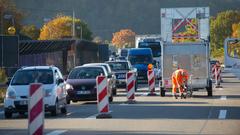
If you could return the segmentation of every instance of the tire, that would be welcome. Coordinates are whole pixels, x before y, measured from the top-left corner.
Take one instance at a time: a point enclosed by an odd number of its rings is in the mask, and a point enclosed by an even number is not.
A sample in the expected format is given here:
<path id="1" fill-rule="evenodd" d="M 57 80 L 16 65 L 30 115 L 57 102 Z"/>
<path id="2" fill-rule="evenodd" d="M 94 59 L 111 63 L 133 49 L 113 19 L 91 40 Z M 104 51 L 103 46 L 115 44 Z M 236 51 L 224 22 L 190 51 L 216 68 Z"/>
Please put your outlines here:
<path id="1" fill-rule="evenodd" d="M 57 116 L 58 110 L 58 101 L 57 99 L 54 107 L 54 110 L 51 111 L 51 116 Z"/>
<path id="2" fill-rule="evenodd" d="M 212 87 L 212 80 L 209 80 L 208 84 L 209 82 L 209 86 L 205 89 L 207 89 L 207 93 L 209 97 L 212 97 L 213 96 Z"/>
<path id="3" fill-rule="evenodd" d="M 114 87 L 112 91 L 114 96 L 118 95 L 117 94 L 117 88 L 115 86 L 115 89 Z"/>
<path id="4" fill-rule="evenodd" d="M 4 112 L 5 118 L 10 119 L 8 118 L 12 118 L 12 113 L 10 112 L 5 112 L 7 111 Z"/>
<path id="5" fill-rule="evenodd" d="M 163 97 L 165 97 L 165 92 L 164 88 L 161 88 L 160 93 L 161 91 L 160 95 Z"/>
<path id="6" fill-rule="evenodd" d="M 70 98 L 69 100 L 67 96 L 66 98 L 66 103 L 68 104 L 72 103 L 71 102 Z"/>
<path id="7" fill-rule="evenodd" d="M 135 92 L 137 92 L 138 84 L 136 80 L 135 85 Z"/>
<path id="8" fill-rule="evenodd" d="M 67 112 L 66 106 L 62 108 L 61 107 L 61 112 L 62 114 L 66 114 Z"/>
<path id="9" fill-rule="evenodd" d="M 109 98 L 109 102 L 113 102 L 113 96 L 112 96 L 110 97 Z"/>

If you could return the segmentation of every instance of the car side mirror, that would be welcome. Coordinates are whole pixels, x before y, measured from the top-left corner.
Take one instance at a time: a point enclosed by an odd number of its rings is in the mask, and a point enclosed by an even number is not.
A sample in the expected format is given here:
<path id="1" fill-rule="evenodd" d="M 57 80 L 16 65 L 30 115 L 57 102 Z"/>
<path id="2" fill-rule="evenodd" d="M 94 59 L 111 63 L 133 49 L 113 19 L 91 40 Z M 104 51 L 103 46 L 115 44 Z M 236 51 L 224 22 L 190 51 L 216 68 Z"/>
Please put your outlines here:
<path id="1" fill-rule="evenodd" d="M 64 80 L 60 78 L 57 80 L 57 83 L 58 85 L 64 82 Z"/>

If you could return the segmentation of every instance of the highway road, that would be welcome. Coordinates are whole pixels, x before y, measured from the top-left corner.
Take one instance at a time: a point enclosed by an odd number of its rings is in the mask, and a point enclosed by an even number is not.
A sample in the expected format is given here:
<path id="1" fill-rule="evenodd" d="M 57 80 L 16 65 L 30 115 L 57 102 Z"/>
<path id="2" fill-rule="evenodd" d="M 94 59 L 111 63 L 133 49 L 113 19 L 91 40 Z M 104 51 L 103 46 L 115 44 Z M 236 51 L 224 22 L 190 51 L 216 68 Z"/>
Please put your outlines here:
<path id="1" fill-rule="evenodd" d="M 230 72 L 226 71 L 223 74 L 223 79 L 224 83 L 222 83 L 223 88 L 215 89 L 214 87 L 213 97 L 206 97 L 207 94 L 205 90 L 194 92 L 192 98 L 182 99 L 173 99 L 170 92 L 167 93 L 166 97 L 154 96 L 146 96 L 147 90 L 146 86 L 141 86 L 141 89 L 136 94 L 136 104 L 125 104 L 126 98 L 126 94 L 124 90 L 120 90 L 118 94 L 110 105 L 111 114 L 113 118 L 109 119 L 96 119 L 97 110 L 97 106 L 95 102 L 84 102 L 72 103 L 68 108 L 68 113 L 65 115 L 61 114 L 55 117 L 52 117 L 48 114 L 46 114 L 45 123 L 45 128 L 44 133 L 48 135 L 107 135 L 111 134 L 118 135 L 146 135 L 169 134 L 190 134 L 194 135 L 201 134 L 236 134 L 234 135 L 240 134 L 240 80 Z M 12 119 L 5 119 L 3 115 L 3 109 L 1 106 L 0 111 L 0 135 L 23 135 L 28 134 L 27 115 L 20 116 L 15 114 Z"/>

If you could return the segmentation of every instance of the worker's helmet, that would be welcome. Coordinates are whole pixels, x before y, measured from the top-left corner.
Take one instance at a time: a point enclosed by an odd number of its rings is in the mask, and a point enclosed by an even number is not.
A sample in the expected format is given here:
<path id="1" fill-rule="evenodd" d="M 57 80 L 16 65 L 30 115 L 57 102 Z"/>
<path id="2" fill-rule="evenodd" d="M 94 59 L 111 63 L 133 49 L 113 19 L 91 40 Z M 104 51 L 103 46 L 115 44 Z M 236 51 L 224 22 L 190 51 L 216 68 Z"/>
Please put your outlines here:
<path id="1" fill-rule="evenodd" d="M 148 70 L 153 70 L 153 65 L 152 64 L 148 64 Z"/>

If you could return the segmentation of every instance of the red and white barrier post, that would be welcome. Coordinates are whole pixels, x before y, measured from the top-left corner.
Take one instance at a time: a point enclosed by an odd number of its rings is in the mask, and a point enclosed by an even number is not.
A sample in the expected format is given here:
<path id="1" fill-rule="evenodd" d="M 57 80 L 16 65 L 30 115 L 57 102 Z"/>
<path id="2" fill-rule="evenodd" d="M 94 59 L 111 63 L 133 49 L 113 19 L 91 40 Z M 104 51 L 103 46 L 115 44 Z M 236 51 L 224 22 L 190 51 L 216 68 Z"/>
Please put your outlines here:
<path id="1" fill-rule="evenodd" d="M 214 70 L 215 84 L 215 88 L 222 88 L 221 84 L 220 86 L 221 78 L 221 67 L 217 65 L 214 66 Z"/>
<path id="2" fill-rule="evenodd" d="M 128 72 L 126 75 L 126 80 L 127 84 L 126 82 L 127 86 L 126 84 L 127 94 L 127 103 L 132 104 L 130 103 L 134 103 L 136 102 L 135 99 L 135 89 L 136 85 L 135 87 L 136 78 L 134 73 L 132 72 Z"/>
<path id="3" fill-rule="evenodd" d="M 29 92 L 28 112 L 28 125 L 29 135 L 43 135 L 44 125 L 44 102 L 43 100 L 44 96 L 44 92 L 42 86 L 42 84 L 38 83 L 34 83 L 30 85 Z"/>
<path id="4" fill-rule="evenodd" d="M 155 89 L 155 75 L 153 70 L 149 70 L 147 71 L 148 79 L 148 83 L 149 91 L 148 96 L 156 96 Z"/>
<path id="5" fill-rule="evenodd" d="M 96 82 L 97 90 L 97 95 L 98 111 L 98 116 L 97 114 L 96 118 L 112 118 L 112 117 L 109 111 L 109 105 L 108 88 L 107 77 L 103 76 L 97 76 Z"/>

